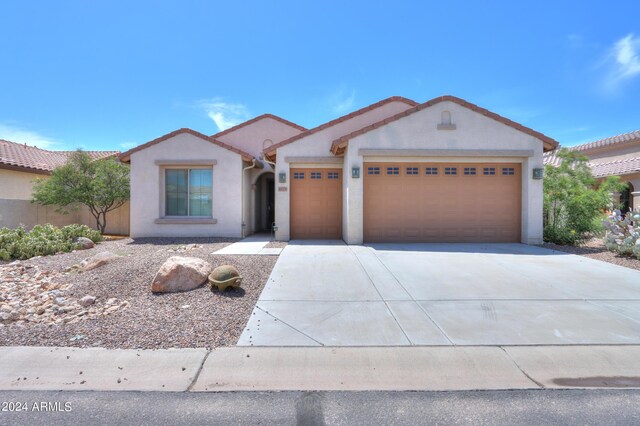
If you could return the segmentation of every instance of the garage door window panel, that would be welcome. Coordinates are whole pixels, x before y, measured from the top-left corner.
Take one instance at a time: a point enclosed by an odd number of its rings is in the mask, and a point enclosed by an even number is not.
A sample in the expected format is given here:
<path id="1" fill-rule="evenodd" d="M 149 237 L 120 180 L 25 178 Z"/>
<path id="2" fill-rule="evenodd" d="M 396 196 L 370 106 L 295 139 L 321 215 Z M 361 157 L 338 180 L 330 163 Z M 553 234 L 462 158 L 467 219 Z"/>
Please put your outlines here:
<path id="1" fill-rule="evenodd" d="M 483 175 L 488 176 L 495 176 L 496 172 L 496 171 L 495 167 L 484 167 L 483 170 Z"/>

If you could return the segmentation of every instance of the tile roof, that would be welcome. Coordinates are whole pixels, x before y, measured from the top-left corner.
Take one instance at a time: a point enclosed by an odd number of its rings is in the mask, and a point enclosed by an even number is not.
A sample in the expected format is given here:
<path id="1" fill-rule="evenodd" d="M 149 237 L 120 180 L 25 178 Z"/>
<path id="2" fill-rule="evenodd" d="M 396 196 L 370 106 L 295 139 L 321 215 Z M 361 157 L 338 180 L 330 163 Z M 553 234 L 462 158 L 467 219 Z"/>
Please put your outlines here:
<path id="1" fill-rule="evenodd" d="M 640 154 L 638 157 L 621 159 L 607 162 L 589 163 L 591 169 L 595 177 L 601 177 L 621 175 L 640 172 Z"/>
<path id="2" fill-rule="evenodd" d="M 35 173 L 48 174 L 56 167 L 65 164 L 69 156 L 73 151 L 52 151 L 9 141 L 0 139 L 0 168 L 4 168 L 28 171 Z M 120 152 L 116 151 L 85 151 L 94 159 L 98 159 L 116 155 Z"/>
<path id="3" fill-rule="evenodd" d="M 244 127 L 266 118 L 270 118 L 274 120 L 278 121 L 284 124 L 302 131 L 306 131 L 307 129 L 297 124 L 272 114 L 263 114 L 232 127 L 210 136 L 214 138 L 217 138 L 240 129 Z"/>
<path id="4" fill-rule="evenodd" d="M 529 135 L 541 140 L 544 144 L 545 151 L 553 150 L 558 147 L 559 143 L 553 139 L 541 133 L 499 115 L 455 96 L 447 95 L 428 100 L 430 101 L 417 105 L 409 109 L 353 132 L 338 139 L 333 142 L 331 150 L 335 155 L 341 154 L 347 146 L 349 140 L 353 138 L 400 119 L 444 101 L 449 101 L 481 114 Z"/>
<path id="5" fill-rule="evenodd" d="M 133 148 L 119 155 L 121 161 L 126 162 L 130 162 L 130 156 L 134 153 L 183 133 L 187 133 L 229 150 L 238 154 L 246 161 L 251 161 L 256 158 L 252 155 L 214 138 L 188 128 L 181 128 L 146 143 Z"/>
<path id="6" fill-rule="evenodd" d="M 337 118 L 314 128 L 305 131 L 281 142 L 273 145 L 267 148 L 264 153 L 269 159 L 273 159 L 273 156 L 278 148 L 284 146 L 325 129 L 336 125 L 340 123 L 392 102 L 403 102 L 413 107 L 419 104 L 412 100 L 399 96 L 394 96 L 382 100 L 361 109 Z"/>
<path id="7" fill-rule="evenodd" d="M 631 143 L 640 142 L 640 130 L 636 130 L 631 132 L 591 142 L 584 144 L 571 147 L 568 149 L 579 151 L 589 151 L 619 145 Z"/>
<path id="8" fill-rule="evenodd" d="M 607 161 L 606 157 L 601 157 L 590 161 L 589 165 L 595 177 L 602 177 L 620 175 L 640 172 L 640 146 L 639 144 L 637 157 L 630 153 L 623 158 Z M 588 156 L 589 152 L 597 151 L 602 149 L 615 148 L 630 144 L 634 144 L 640 142 L 640 130 L 631 132 L 567 148 L 568 150 L 583 153 Z M 544 153 L 543 160 L 545 165 L 558 166 L 561 161 L 557 154 L 558 150 Z"/>

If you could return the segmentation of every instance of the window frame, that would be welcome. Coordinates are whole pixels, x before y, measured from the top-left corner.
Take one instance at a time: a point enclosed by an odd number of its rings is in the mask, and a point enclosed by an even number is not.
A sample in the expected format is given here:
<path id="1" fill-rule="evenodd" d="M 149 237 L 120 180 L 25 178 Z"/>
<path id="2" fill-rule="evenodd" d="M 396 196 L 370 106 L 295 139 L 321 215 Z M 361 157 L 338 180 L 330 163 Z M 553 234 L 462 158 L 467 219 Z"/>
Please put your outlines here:
<path id="1" fill-rule="evenodd" d="M 168 219 L 183 220 L 187 221 L 192 219 L 196 220 L 201 219 L 213 219 L 213 214 L 214 198 L 213 193 L 214 173 L 213 166 L 192 165 L 186 164 L 184 165 L 166 165 L 161 167 L 162 190 L 161 195 L 161 213 L 160 217 L 163 219 Z M 211 215 L 190 215 L 191 205 L 190 195 L 191 193 L 191 170 L 209 170 L 211 173 L 211 190 L 210 194 L 211 198 Z M 187 170 L 187 215 L 170 215 L 167 211 L 167 170 Z"/>

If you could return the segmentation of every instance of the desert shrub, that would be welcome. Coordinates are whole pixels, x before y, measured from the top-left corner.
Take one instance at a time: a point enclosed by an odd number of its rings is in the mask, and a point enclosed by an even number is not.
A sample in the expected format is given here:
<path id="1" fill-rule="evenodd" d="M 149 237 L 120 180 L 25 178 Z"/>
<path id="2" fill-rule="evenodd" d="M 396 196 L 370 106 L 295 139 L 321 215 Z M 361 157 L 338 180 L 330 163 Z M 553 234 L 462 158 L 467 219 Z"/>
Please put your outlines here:
<path id="1" fill-rule="evenodd" d="M 626 255 L 633 255 L 640 260 L 640 211 L 628 212 L 624 217 L 620 210 L 615 210 L 603 223 L 607 230 L 607 234 L 604 242 L 607 249 L 614 252 Z"/>
<path id="2" fill-rule="evenodd" d="M 68 238 L 71 239 L 79 237 L 85 237 L 91 239 L 95 243 L 103 241 L 103 238 L 100 232 L 85 225 L 75 224 L 70 224 L 72 225 L 67 225 L 61 228 L 61 232 Z"/>
<path id="3" fill-rule="evenodd" d="M 78 246 L 71 240 L 76 237 L 83 236 L 91 239 L 95 242 L 101 241 L 102 237 L 98 232 L 83 225 L 69 225 L 62 228 L 58 228 L 50 224 L 36 225 L 28 232 L 22 227 L 14 229 L 0 228 L 0 259 L 7 261 L 11 259 L 19 259 L 23 260 L 36 256 L 40 256 L 51 255 L 60 252 L 70 252 Z"/>
<path id="4" fill-rule="evenodd" d="M 595 235 L 602 235 L 604 231 L 601 218 L 605 210 L 610 210 L 614 208 L 613 201 L 611 194 L 622 190 L 626 186 L 616 177 L 609 177 L 598 184 L 589 167 L 587 158 L 574 152 L 564 149 L 557 154 L 562 160 L 560 165 L 556 167 L 548 165 L 545 168 L 544 191 L 544 240 L 563 245 L 576 245 Z"/>

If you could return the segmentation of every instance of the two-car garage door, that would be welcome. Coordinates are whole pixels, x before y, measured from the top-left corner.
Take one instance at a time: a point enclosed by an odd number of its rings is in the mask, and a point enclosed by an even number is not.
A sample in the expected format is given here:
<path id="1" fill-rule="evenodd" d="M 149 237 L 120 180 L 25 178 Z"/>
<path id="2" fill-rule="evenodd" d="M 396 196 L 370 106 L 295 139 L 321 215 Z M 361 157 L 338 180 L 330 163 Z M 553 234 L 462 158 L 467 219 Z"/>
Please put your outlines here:
<path id="1" fill-rule="evenodd" d="M 521 223 L 521 164 L 512 163 L 364 163 L 364 242 L 519 242 Z"/>

